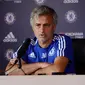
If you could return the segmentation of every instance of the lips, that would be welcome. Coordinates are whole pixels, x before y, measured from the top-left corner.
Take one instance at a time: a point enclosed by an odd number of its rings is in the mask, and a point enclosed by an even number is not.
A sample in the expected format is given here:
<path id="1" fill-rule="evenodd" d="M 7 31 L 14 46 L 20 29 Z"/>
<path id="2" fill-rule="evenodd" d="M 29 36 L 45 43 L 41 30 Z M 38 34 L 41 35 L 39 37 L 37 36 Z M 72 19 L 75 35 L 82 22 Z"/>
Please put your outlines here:
<path id="1" fill-rule="evenodd" d="M 42 37 L 45 37 L 45 34 L 41 34 L 38 36 Z"/>

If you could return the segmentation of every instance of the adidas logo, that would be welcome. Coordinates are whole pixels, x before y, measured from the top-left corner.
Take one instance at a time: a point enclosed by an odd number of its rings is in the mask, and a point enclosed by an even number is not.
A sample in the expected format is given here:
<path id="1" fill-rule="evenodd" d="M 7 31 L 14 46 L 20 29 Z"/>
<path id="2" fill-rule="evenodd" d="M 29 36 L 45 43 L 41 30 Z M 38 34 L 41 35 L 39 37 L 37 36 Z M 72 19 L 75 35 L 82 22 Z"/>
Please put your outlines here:
<path id="1" fill-rule="evenodd" d="M 28 55 L 28 57 L 35 58 L 37 57 L 35 55 L 33 51 L 32 53 Z"/>
<path id="2" fill-rule="evenodd" d="M 4 42 L 17 42 L 17 40 L 11 31 L 8 35 L 7 33 L 7 35 L 3 41 Z"/>

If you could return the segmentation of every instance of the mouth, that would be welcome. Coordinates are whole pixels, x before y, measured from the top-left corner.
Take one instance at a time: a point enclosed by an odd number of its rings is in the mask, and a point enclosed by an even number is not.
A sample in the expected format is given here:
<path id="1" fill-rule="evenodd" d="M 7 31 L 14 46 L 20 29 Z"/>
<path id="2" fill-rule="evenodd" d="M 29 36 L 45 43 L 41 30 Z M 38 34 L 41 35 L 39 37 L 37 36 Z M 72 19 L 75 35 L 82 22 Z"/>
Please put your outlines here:
<path id="1" fill-rule="evenodd" d="M 39 36 L 42 38 L 46 37 L 45 34 L 40 34 Z"/>

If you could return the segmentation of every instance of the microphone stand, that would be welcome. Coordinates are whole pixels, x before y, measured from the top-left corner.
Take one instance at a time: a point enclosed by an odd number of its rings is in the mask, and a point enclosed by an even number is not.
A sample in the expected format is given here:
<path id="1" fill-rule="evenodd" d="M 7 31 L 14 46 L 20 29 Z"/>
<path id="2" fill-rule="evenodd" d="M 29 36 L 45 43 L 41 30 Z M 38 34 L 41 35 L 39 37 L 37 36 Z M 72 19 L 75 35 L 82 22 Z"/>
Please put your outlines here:
<path id="1" fill-rule="evenodd" d="M 18 56 L 18 62 L 19 60 L 18 67 L 20 70 L 22 67 L 21 60 Z"/>
<path id="2" fill-rule="evenodd" d="M 10 68 L 5 71 L 5 76 L 6 75 L 8 75 L 8 73 L 6 73 L 9 69 L 10 70 L 18 61 L 18 68 L 21 69 L 25 76 L 26 75 L 27 75 L 22 68 L 21 59 L 22 58 L 17 57 L 17 60 L 16 58 L 15 62 Z"/>
<path id="3" fill-rule="evenodd" d="M 19 56 L 18 58 L 17 58 L 19 62 L 18 63 L 18 68 L 22 70 L 25 76 L 26 75 L 27 75 L 22 68 L 21 59 Z"/>

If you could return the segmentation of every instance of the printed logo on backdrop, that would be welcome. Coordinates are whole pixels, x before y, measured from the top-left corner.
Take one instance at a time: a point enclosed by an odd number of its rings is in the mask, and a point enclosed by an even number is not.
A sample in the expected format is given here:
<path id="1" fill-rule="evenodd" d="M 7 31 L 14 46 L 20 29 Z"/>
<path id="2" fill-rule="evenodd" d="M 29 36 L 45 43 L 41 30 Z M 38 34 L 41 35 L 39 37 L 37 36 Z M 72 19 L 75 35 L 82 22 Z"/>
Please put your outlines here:
<path id="1" fill-rule="evenodd" d="M 14 0 L 14 3 L 22 3 L 22 0 Z"/>
<path id="2" fill-rule="evenodd" d="M 8 34 L 7 35 L 3 41 L 4 42 L 17 42 L 17 40 L 12 32 L 11 32 Z"/>
<path id="3" fill-rule="evenodd" d="M 58 34 L 64 34 L 71 37 L 72 38 L 80 38 L 80 39 L 84 38 L 84 33 L 82 32 L 61 32 Z"/>
<path id="4" fill-rule="evenodd" d="M 5 56 L 7 60 L 9 60 L 13 58 L 13 56 L 14 50 L 12 49 L 7 49 L 5 53 Z"/>
<path id="5" fill-rule="evenodd" d="M 71 3 L 79 3 L 79 0 L 65 0 L 62 2 L 66 4 Z"/>
<path id="6" fill-rule="evenodd" d="M 41 5 L 45 3 L 45 0 L 35 0 L 35 2 L 39 5 Z"/>
<path id="7" fill-rule="evenodd" d="M 71 10 L 67 12 L 66 12 L 65 16 L 65 20 L 69 23 L 74 23 L 77 19 L 77 13 L 76 15 L 75 11 Z"/>
<path id="8" fill-rule="evenodd" d="M 10 25 L 14 24 L 14 23 L 16 19 L 14 13 L 10 12 L 6 13 L 6 14 L 4 19 L 7 24 Z"/>
<path id="9" fill-rule="evenodd" d="M 3 0 L 6 1 L 10 1 L 16 3 L 22 3 L 22 0 Z"/>

